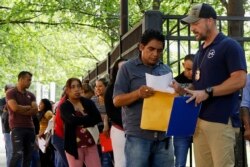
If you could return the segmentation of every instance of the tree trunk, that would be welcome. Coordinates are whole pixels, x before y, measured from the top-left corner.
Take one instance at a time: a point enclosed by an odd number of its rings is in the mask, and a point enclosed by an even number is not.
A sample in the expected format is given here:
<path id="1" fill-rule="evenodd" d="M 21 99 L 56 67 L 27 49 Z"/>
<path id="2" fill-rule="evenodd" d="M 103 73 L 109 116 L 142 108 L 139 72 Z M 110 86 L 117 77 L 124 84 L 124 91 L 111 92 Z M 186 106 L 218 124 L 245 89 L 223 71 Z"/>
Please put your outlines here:
<path id="1" fill-rule="evenodd" d="M 244 0 L 229 0 L 228 2 L 227 11 L 227 15 L 230 16 L 244 16 L 245 12 L 244 7 Z M 243 27 L 244 22 L 242 21 L 229 21 L 228 24 L 228 35 L 232 37 L 243 37 L 244 33 L 244 25 Z M 243 46 L 243 42 L 240 42 L 242 46 Z"/>
<path id="2" fill-rule="evenodd" d="M 236 138 L 235 155 L 235 167 L 247 167 L 246 147 L 245 142 L 243 135 L 244 134 L 244 130 L 242 127 L 241 130 L 239 134 L 236 134 Z M 244 0 L 228 0 L 227 9 L 227 15 L 230 16 L 241 16 L 243 17 L 245 13 L 244 6 Z M 229 21 L 228 24 L 228 35 L 232 37 L 243 37 L 244 35 L 244 22 L 242 21 Z M 238 42 L 243 46 L 244 44 L 243 40 Z"/>

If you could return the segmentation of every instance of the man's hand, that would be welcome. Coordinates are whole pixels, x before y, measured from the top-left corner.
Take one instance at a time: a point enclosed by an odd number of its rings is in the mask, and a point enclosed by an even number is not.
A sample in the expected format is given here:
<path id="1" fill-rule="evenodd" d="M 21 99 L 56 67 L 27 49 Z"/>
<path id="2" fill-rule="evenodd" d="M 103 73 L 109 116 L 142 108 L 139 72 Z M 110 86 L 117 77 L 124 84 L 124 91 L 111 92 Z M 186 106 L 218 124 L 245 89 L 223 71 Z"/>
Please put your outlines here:
<path id="1" fill-rule="evenodd" d="M 209 95 L 204 91 L 206 90 L 194 90 L 186 89 L 185 87 L 185 91 L 192 96 L 185 102 L 187 103 L 192 102 L 190 101 L 195 100 L 195 103 L 196 105 L 207 99 L 208 99 Z"/>
<path id="2" fill-rule="evenodd" d="M 170 87 L 174 88 L 175 92 L 179 94 L 179 95 L 183 95 L 187 93 L 186 92 L 185 89 L 181 87 L 181 85 L 176 81 L 174 79 L 170 85 Z"/>
<path id="3" fill-rule="evenodd" d="M 103 131 L 104 135 L 108 138 L 110 137 L 109 128 L 110 130 L 109 126 L 109 122 L 108 124 L 109 120 L 109 119 L 107 115 L 105 115 L 107 114 L 103 115 L 103 122 L 104 126 Z"/>
<path id="4" fill-rule="evenodd" d="M 242 107 L 240 108 L 240 112 L 241 120 L 242 120 L 245 131 L 244 132 L 244 137 L 245 139 L 250 141 L 250 123 L 249 108 L 247 107 Z"/>
<path id="5" fill-rule="evenodd" d="M 138 90 L 139 97 L 142 98 L 146 98 L 152 96 L 154 94 L 154 90 L 152 88 L 145 85 L 142 85 Z"/>
<path id="6" fill-rule="evenodd" d="M 244 135 L 245 140 L 249 140 L 250 142 L 250 128 L 246 129 L 245 128 Z"/>

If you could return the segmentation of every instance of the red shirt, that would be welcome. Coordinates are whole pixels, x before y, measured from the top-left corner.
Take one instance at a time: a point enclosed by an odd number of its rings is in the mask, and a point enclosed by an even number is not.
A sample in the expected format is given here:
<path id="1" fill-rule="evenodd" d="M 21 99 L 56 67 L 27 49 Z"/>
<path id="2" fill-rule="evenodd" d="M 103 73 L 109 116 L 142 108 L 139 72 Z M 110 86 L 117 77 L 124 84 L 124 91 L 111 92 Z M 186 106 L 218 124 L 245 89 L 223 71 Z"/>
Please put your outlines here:
<path id="1" fill-rule="evenodd" d="M 21 114 L 17 112 L 12 111 L 10 107 L 8 106 L 7 105 L 9 112 L 9 123 L 10 129 L 17 128 L 34 128 L 34 126 L 32 116 L 24 115 Z M 31 106 L 32 102 L 35 102 L 36 100 L 34 94 L 28 91 L 23 92 L 25 93 L 19 92 L 17 88 L 13 88 L 6 93 L 6 97 L 7 101 L 10 100 L 14 100 L 16 101 L 18 105 L 27 106 Z"/>
<path id="2" fill-rule="evenodd" d="M 65 96 L 61 98 L 58 105 L 56 109 L 55 122 L 54 128 L 54 132 L 58 137 L 63 138 L 64 138 L 64 126 L 63 122 L 61 118 L 61 114 L 60 107 L 62 103 L 66 100 L 66 97 Z"/>

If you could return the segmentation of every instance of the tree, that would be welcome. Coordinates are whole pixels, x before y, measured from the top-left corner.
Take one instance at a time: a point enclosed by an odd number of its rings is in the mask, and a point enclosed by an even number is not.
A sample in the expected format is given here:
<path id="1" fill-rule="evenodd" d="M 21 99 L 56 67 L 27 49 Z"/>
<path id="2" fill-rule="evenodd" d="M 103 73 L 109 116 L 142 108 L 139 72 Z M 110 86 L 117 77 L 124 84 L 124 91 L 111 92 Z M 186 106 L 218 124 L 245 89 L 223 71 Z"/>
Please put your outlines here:
<path id="1" fill-rule="evenodd" d="M 1 57 L 0 62 L 1 66 L 0 71 L 1 72 L 0 83 L 2 87 L 8 82 L 15 83 L 17 73 L 22 70 L 28 70 L 34 73 L 34 80 L 43 83 L 54 81 L 59 85 L 63 85 L 68 77 L 80 77 L 86 75 L 87 71 L 93 69 L 96 63 L 101 61 L 106 58 L 107 53 L 119 43 L 120 34 L 119 30 L 120 16 L 120 11 L 119 0 L 113 1 L 109 0 L 104 1 L 96 0 L 7 0 L 2 0 L 0 6 L 0 51 Z M 189 0 L 178 0 L 174 1 L 170 0 L 129 0 L 129 30 L 141 20 L 145 11 L 153 9 L 161 11 L 166 14 L 182 14 L 187 12 L 191 4 Z M 228 5 L 229 11 L 233 0 Z M 225 12 L 221 6 L 220 13 Z M 220 3 L 220 0 L 213 3 Z M 238 1 L 243 3 L 243 0 Z"/>

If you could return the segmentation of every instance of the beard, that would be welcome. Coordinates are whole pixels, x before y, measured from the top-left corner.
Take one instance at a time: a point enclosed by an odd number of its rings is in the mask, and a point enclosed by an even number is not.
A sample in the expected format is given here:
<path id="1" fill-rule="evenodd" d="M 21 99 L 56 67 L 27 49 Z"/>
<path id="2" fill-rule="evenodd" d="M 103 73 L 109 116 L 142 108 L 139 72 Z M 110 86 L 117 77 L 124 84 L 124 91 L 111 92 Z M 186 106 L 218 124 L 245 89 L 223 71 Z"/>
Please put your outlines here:
<path id="1" fill-rule="evenodd" d="M 202 32 L 193 31 L 193 32 L 196 36 L 196 39 L 200 41 L 205 41 L 208 37 L 211 31 L 211 28 L 206 24 L 205 23 L 204 31 Z"/>

